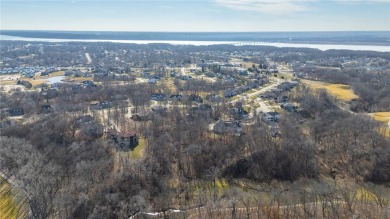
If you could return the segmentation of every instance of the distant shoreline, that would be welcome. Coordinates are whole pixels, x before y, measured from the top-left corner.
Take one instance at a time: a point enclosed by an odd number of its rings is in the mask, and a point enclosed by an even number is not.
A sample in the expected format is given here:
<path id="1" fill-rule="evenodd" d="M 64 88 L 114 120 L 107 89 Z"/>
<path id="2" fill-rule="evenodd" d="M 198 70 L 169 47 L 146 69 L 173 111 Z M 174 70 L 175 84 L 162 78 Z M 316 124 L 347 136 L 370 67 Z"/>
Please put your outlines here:
<path id="1" fill-rule="evenodd" d="M 0 35 L 0 41 L 16 41 L 39 42 L 77 42 L 96 43 L 100 42 L 115 43 L 140 44 L 159 44 L 163 43 L 175 45 L 189 45 L 198 46 L 221 45 L 228 44 L 226 45 L 244 46 L 242 45 L 263 46 L 270 46 L 282 48 L 307 48 L 318 49 L 323 51 L 330 50 L 342 50 L 365 51 L 390 52 L 390 46 L 386 45 L 375 45 L 355 44 L 332 44 L 331 42 L 325 43 L 314 43 L 313 41 L 304 43 L 296 42 L 289 43 L 281 42 L 252 41 L 237 40 L 235 41 L 209 40 L 126 40 L 104 39 L 73 39 L 51 38 L 37 38 L 14 36 L 4 35 Z"/>

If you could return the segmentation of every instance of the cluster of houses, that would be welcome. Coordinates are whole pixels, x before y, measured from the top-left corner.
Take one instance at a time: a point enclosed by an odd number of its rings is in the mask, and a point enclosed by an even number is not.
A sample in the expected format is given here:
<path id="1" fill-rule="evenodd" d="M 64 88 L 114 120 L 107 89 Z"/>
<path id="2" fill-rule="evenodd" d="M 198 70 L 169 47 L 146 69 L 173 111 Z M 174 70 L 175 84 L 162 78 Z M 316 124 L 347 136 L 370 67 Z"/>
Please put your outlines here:
<path id="1" fill-rule="evenodd" d="M 0 112 L 2 118 L 6 116 L 14 117 L 19 116 L 23 116 L 24 114 L 24 110 L 21 108 L 11 108 L 9 109 L 2 109 Z"/>
<path id="2" fill-rule="evenodd" d="M 237 102 L 234 106 L 230 106 L 228 112 L 230 119 L 230 120 L 225 121 L 221 119 L 218 119 L 217 123 L 211 124 L 211 129 L 214 133 L 219 134 L 225 134 L 230 135 L 241 136 L 243 133 L 243 126 L 241 121 L 245 120 L 249 118 L 249 113 L 244 109 L 242 104 L 241 102 Z"/>
<path id="3" fill-rule="evenodd" d="M 230 98 L 248 91 L 252 89 L 255 89 L 269 82 L 269 81 L 268 77 L 264 76 L 261 80 L 258 79 L 254 80 L 248 84 L 246 85 L 239 86 L 233 89 L 229 89 L 224 91 L 224 97 L 226 98 Z"/>
<path id="4" fill-rule="evenodd" d="M 298 108 L 292 103 L 288 102 L 288 98 L 284 93 L 284 92 L 289 91 L 293 88 L 299 85 L 299 81 L 294 80 L 292 81 L 284 82 L 279 85 L 275 88 L 260 95 L 259 94 L 259 98 L 263 98 L 268 99 L 279 104 L 281 108 L 289 112 L 296 112 Z"/>
<path id="5" fill-rule="evenodd" d="M 72 70 L 65 71 L 64 76 L 68 76 L 67 77 L 71 76 L 78 77 L 90 77 L 95 76 L 95 75 L 89 72 L 81 72 L 81 71 L 76 69 L 72 69 Z"/>
<path id="6" fill-rule="evenodd" d="M 279 131 L 278 127 L 277 122 L 279 122 L 280 118 L 280 113 L 276 112 L 267 112 L 263 114 L 262 113 L 261 119 L 267 124 L 270 129 L 270 132 L 272 137 L 276 137 L 279 133 Z"/>
<path id="7" fill-rule="evenodd" d="M 169 98 L 163 93 L 155 93 L 151 94 L 151 100 L 158 101 L 163 101 L 167 100 L 172 101 L 180 101 L 185 100 L 197 103 L 203 103 L 203 101 L 202 97 L 196 94 L 192 94 L 185 96 L 184 96 L 180 94 L 173 94 L 169 96 Z"/>
<path id="8" fill-rule="evenodd" d="M 22 77 L 31 78 L 35 77 L 36 72 L 37 73 L 45 74 L 45 72 L 53 72 L 57 70 L 57 68 L 55 67 L 45 67 L 39 66 L 37 67 L 22 67 L 8 68 L 4 68 L 0 69 L 0 75 L 5 74 L 18 74 L 20 73 L 24 76 Z"/>

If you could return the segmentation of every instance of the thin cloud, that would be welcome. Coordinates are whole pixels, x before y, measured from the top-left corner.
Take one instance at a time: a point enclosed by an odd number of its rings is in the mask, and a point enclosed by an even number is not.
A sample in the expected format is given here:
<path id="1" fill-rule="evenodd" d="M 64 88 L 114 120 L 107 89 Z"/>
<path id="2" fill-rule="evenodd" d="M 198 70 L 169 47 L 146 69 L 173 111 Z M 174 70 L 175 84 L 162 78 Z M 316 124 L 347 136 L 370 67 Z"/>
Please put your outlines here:
<path id="1" fill-rule="evenodd" d="M 216 4 L 233 9 L 240 10 L 249 11 L 253 11 L 268 14 L 279 14 L 305 11 L 310 10 L 306 3 L 314 1 L 312 0 L 216 0 Z"/>

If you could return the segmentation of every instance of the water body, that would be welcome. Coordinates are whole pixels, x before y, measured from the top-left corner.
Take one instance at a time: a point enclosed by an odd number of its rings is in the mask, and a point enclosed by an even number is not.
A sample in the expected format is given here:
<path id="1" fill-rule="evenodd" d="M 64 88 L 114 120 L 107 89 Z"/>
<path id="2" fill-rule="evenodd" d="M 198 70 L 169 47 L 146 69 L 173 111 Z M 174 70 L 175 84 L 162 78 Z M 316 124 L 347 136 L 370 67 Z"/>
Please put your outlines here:
<path id="1" fill-rule="evenodd" d="M 65 79 L 65 76 L 56 76 L 54 77 L 53 77 L 45 79 L 46 80 L 48 80 L 47 84 L 62 83 L 64 82 L 61 80 Z"/>
<path id="2" fill-rule="evenodd" d="M 378 45 L 389 45 L 390 41 L 390 31 L 339 31 L 295 32 L 148 32 L 104 31 L 62 31 L 10 30 L 0 30 L 0 35 L 16 36 L 28 38 L 63 39 L 78 39 L 101 40 L 141 40 L 154 41 L 158 40 L 167 41 L 219 41 L 248 42 L 266 42 L 289 43 L 339 44 Z"/>
<path id="3" fill-rule="evenodd" d="M 198 46 L 227 44 L 239 46 L 244 45 L 285 47 L 318 49 L 323 51 L 332 49 L 339 50 L 371 51 L 384 52 L 390 52 L 390 32 L 321 32 L 261 33 L 184 33 L 130 32 L 76 32 L 68 31 L 58 32 L 54 31 L 50 32 L 40 31 L 0 31 L 0 40 L 32 41 L 39 42 L 105 42 L 122 43 L 139 44 L 166 43 L 176 45 L 193 45 Z M 14 35 L 4 35 L 8 33 Z"/>

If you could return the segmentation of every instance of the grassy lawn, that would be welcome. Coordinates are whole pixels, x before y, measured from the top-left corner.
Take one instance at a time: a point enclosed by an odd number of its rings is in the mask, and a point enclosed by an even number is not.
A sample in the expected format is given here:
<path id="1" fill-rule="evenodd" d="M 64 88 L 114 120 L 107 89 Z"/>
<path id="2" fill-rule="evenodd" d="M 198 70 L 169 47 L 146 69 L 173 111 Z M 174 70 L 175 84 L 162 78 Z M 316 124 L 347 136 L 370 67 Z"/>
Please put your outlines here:
<path id="1" fill-rule="evenodd" d="M 252 108 L 248 106 L 244 106 L 244 108 L 243 106 L 244 110 L 248 112 L 249 113 L 250 113 Z"/>
<path id="2" fill-rule="evenodd" d="M 254 63 L 257 68 L 258 66 L 258 64 L 251 62 L 241 62 L 242 66 L 242 68 L 249 69 L 247 68 L 252 68 L 252 66 Z"/>
<path id="3" fill-rule="evenodd" d="M 231 101 L 233 101 L 241 98 L 243 96 L 238 95 L 230 98 L 228 99 Z"/>
<path id="4" fill-rule="evenodd" d="M 1 82 L 0 80 L 0 85 L 16 85 L 17 81 L 13 80 L 2 80 Z"/>
<path id="5" fill-rule="evenodd" d="M 176 93 L 177 90 L 175 84 L 174 86 L 173 80 L 169 79 L 167 80 L 161 80 L 166 87 L 173 93 Z"/>
<path id="6" fill-rule="evenodd" d="M 33 78 L 22 78 L 22 80 L 27 81 L 31 83 L 34 89 L 37 85 L 38 85 L 49 82 L 46 79 L 53 77 L 59 76 L 63 76 L 64 75 L 64 71 L 57 71 L 52 73 L 48 75 L 50 76 L 41 76 L 38 74 Z M 16 85 L 16 82 L 15 83 Z"/>
<path id="7" fill-rule="evenodd" d="M 309 85 L 310 85 L 311 88 L 315 90 L 320 89 L 325 89 L 332 95 L 342 100 L 350 100 L 358 98 L 359 97 L 355 94 L 353 92 L 350 86 L 349 85 L 339 84 L 332 84 L 320 82 L 319 81 L 301 80 L 305 83 Z"/>
<path id="8" fill-rule="evenodd" d="M 142 158 L 145 148 L 148 142 L 147 143 L 147 139 L 143 138 L 139 138 L 139 143 L 136 148 L 135 147 L 133 151 L 118 151 L 118 155 L 123 158 L 130 158 L 131 160 L 135 160 L 141 158 Z"/>
<path id="9" fill-rule="evenodd" d="M 33 87 L 37 87 L 36 86 L 41 84 L 46 83 L 49 81 L 47 80 L 26 80 L 29 81 L 31 83 Z"/>
<path id="10" fill-rule="evenodd" d="M 245 92 L 247 94 L 251 94 L 256 92 L 259 90 L 253 89 L 250 90 Z"/>
<path id="11" fill-rule="evenodd" d="M 130 155 L 131 159 L 138 159 L 142 157 L 143 155 L 144 150 L 146 145 L 147 145 L 147 139 L 143 138 L 140 138 L 139 141 L 139 143 L 137 147 L 136 147 L 133 151 L 127 152 L 131 154 Z"/>
<path id="12" fill-rule="evenodd" d="M 373 117 L 375 121 L 376 120 L 384 123 L 388 123 L 390 120 L 390 112 L 376 112 Z"/>
<path id="13" fill-rule="evenodd" d="M 214 190 L 214 183 L 211 179 L 210 181 L 201 181 L 197 182 L 194 186 L 194 193 L 199 195 L 199 192 L 202 191 L 210 191 Z M 217 194 L 221 195 L 225 191 L 226 191 L 231 188 L 230 187 L 229 183 L 224 179 L 215 179 L 215 187 Z"/>
<path id="14" fill-rule="evenodd" d="M 20 204 L 17 203 L 14 199 L 14 195 L 12 191 L 11 186 L 7 181 L 0 177 L 0 218 L 3 219 L 10 219 L 27 218 L 27 215 L 23 214 L 20 210 L 21 210 Z"/>
<path id="15" fill-rule="evenodd" d="M 284 79 L 286 79 L 290 80 L 294 78 L 292 75 L 284 73 L 279 73 L 281 72 L 277 73 L 279 79 L 280 78 L 281 78 L 283 75 Z"/>
<path id="16" fill-rule="evenodd" d="M 360 201 L 364 201 L 375 202 L 377 200 L 377 196 L 367 190 L 363 188 L 361 188 L 357 190 L 353 195 L 356 199 Z"/>

